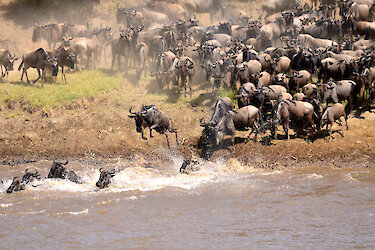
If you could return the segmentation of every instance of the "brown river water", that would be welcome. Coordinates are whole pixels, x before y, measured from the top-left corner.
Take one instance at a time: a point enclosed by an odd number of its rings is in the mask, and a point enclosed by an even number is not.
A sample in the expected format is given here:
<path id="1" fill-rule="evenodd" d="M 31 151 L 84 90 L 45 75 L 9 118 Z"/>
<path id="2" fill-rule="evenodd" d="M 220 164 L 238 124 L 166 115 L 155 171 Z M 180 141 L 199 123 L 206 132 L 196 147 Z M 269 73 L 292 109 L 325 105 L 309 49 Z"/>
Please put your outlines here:
<path id="1" fill-rule="evenodd" d="M 189 249 L 300 248 L 348 249 L 357 248 L 375 248 L 375 170 L 371 168 L 359 168 L 339 169 L 317 166 L 279 168 L 266 170 L 242 166 L 236 161 L 201 162 L 200 171 L 189 175 L 177 173 L 183 160 L 177 157 L 170 162 L 151 168 L 135 166 L 129 167 L 127 160 L 117 159 L 111 166 L 121 170 L 114 178 L 109 188 L 101 190 L 96 189 L 95 183 L 98 179 L 100 164 L 87 161 L 70 162 L 67 166 L 83 178 L 84 184 L 75 184 L 68 181 L 44 179 L 35 182 L 24 191 L 9 194 L 5 192 L 14 176 L 21 176 L 27 166 L 36 166 L 43 177 L 47 175 L 51 162 L 45 161 L 11 167 L 0 166 L 0 249 L 40 248 L 44 249 L 79 248 L 116 248 Z"/>

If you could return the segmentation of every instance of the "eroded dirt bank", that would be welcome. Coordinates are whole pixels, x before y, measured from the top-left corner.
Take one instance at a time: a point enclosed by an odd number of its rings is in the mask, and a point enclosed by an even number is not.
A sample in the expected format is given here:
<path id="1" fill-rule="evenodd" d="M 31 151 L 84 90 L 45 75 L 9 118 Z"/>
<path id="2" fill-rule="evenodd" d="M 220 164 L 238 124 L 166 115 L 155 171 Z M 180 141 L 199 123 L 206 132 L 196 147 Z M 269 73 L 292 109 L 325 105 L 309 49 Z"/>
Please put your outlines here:
<path id="1" fill-rule="evenodd" d="M 195 147 L 201 133 L 202 129 L 199 125 L 199 120 L 204 117 L 208 118 L 211 112 L 210 105 L 193 107 L 189 104 L 183 105 L 163 105 L 164 100 L 154 103 L 161 106 L 161 110 L 171 117 L 178 129 L 180 146 L 176 145 L 173 135 L 170 135 L 171 148 L 169 152 L 164 135 L 154 134 L 154 138 L 143 140 L 135 130 L 134 120 L 127 117 L 130 107 L 139 108 L 141 104 L 149 104 L 140 96 L 135 96 L 131 99 L 120 101 L 114 101 L 110 94 L 119 95 L 126 92 L 125 88 L 96 97 L 72 101 L 51 110 L 42 110 L 32 107 L 26 102 L 11 101 L 1 106 L 0 117 L 0 157 L 4 164 L 14 164 L 31 160 L 48 159 L 78 158 L 94 156 L 104 158 L 111 158 L 115 157 L 130 158 L 135 155 L 142 155 L 150 160 L 155 159 L 167 159 L 166 154 L 182 155 L 186 157 L 199 156 L 200 150 Z M 330 143 L 327 137 L 319 138 L 312 142 L 308 142 L 301 138 L 293 138 L 289 142 L 283 139 L 284 132 L 279 129 L 277 140 L 272 140 L 270 145 L 258 142 L 245 142 L 246 132 L 237 133 L 234 154 L 225 148 L 214 152 L 212 159 L 224 159 L 237 158 L 240 162 L 257 167 L 271 167 L 282 165 L 315 164 L 336 167 L 374 167 L 375 145 L 375 136 L 373 127 L 375 123 L 375 113 L 365 112 L 361 119 L 355 118 L 349 119 L 349 130 L 344 132 L 344 138 L 338 133 L 334 133 L 334 139 Z M 148 129 L 144 134 L 149 137 Z M 210 103 L 215 102 L 213 97 Z"/>

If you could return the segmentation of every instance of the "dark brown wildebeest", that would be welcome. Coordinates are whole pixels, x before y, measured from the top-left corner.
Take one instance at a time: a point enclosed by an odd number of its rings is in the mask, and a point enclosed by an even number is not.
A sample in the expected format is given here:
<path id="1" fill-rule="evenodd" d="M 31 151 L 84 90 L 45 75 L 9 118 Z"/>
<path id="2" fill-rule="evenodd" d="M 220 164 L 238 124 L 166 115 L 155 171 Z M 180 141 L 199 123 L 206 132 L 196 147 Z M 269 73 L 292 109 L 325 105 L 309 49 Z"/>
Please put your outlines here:
<path id="1" fill-rule="evenodd" d="M 74 69 L 76 62 L 77 64 L 77 59 L 74 53 L 71 53 L 70 50 L 63 47 L 58 47 L 60 48 L 50 51 L 47 52 L 47 53 L 50 58 L 56 58 L 58 67 L 61 67 L 62 77 L 63 82 L 65 79 L 65 83 L 67 83 L 66 76 L 64 70 L 64 66 Z"/>
<path id="2" fill-rule="evenodd" d="M 55 24 L 53 23 L 51 24 L 39 26 L 35 24 L 34 27 L 32 38 L 32 40 L 34 43 L 39 41 L 42 38 L 46 40 L 48 44 L 49 48 L 54 48 L 59 41 L 61 41 L 62 37 L 63 37 L 64 23 Z"/>
<path id="3" fill-rule="evenodd" d="M 128 66 L 128 59 L 130 51 L 130 46 L 131 46 L 130 42 L 131 38 L 128 34 L 121 33 L 119 38 L 112 41 L 111 46 L 112 56 L 112 60 L 111 71 L 113 71 L 113 67 L 116 59 L 117 59 L 119 69 L 121 69 L 121 57 L 125 57 L 125 71 L 127 74 Z"/>
<path id="4" fill-rule="evenodd" d="M 111 177 L 112 179 L 115 175 L 115 169 L 114 169 L 107 171 L 102 169 L 104 168 L 100 168 L 99 170 L 100 174 L 99 180 L 96 182 L 96 186 L 101 189 L 108 187 L 111 182 Z"/>
<path id="5" fill-rule="evenodd" d="M 177 129 L 174 128 L 172 120 L 170 119 L 163 113 L 154 105 L 148 106 L 143 106 L 140 112 L 132 112 L 130 108 L 129 112 L 130 112 L 129 118 L 134 118 L 136 125 L 136 129 L 138 133 L 142 133 L 142 139 L 147 139 L 143 135 L 143 129 L 148 127 L 150 131 L 150 139 L 152 136 L 152 129 L 156 130 L 157 132 L 166 136 L 168 147 L 170 150 L 170 146 L 168 136 L 166 132 L 175 133 L 177 146 L 179 144 L 177 134 Z"/>
<path id="6" fill-rule="evenodd" d="M 18 191 L 25 190 L 27 184 L 28 184 L 36 179 L 38 180 L 40 179 L 40 175 L 38 173 L 37 169 L 35 169 L 35 173 L 32 173 L 28 171 L 28 169 L 27 168 L 21 180 L 19 177 L 14 177 L 13 181 L 9 187 L 6 191 L 7 193 L 11 193 L 14 191 Z"/>
<path id="7" fill-rule="evenodd" d="M 66 179 L 75 183 L 79 183 L 78 184 L 82 183 L 80 177 L 76 175 L 74 171 L 72 170 L 67 169 L 62 165 L 67 165 L 68 163 L 68 161 L 64 162 L 66 163 L 56 162 L 54 161 L 49 173 L 47 177 L 47 178 L 51 178 Z"/>
<path id="8" fill-rule="evenodd" d="M 35 51 L 34 51 L 27 53 L 22 56 L 22 61 L 18 69 L 20 71 L 23 65 L 23 69 L 20 81 L 21 80 L 22 81 L 24 73 L 26 75 L 27 81 L 29 84 L 30 82 L 27 73 L 27 69 L 31 67 L 36 68 L 38 73 L 38 77 L 34 82 L 34 83 L 40 79 L 42 77 L 42 84 L 44 80 L 45 71 L 44 73 L 45 68 L 48 67 L 52 67 L 52 74 L 53 76 L 57 76 L 58 70 L 57 63 L 55 59 L 53 58 L 48 57 L 48 56 L 45 50 L 41 48 L 40 48 Z M 40 70 L 42 70 L 43 72 L 43 77 L 41 75 Z"/>
<path id="9" fill-rule="evenodd" d="M 14 58 L 9 52 L 8 50 L 4 49 L 0 49 L 0 64 L 2 77 L 5 77 L 5 74 L 8 78 L 8 73 L 13 70 L 13 65 L 16 60 L 18 60 L 18 58 Z M 3 72 L 3 65 L 5 69 L 5 72 Z"/>

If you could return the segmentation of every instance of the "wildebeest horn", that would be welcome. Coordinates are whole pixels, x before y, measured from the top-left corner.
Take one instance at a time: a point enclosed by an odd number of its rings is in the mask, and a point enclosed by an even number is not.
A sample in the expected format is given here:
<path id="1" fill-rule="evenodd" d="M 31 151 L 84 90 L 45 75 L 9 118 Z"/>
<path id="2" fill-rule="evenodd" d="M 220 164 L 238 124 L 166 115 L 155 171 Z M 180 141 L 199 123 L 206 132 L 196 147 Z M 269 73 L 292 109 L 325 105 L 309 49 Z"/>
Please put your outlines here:
<path id="1" fill-rule="evenodd" d="M 268 86 L 264 86 L 269 89 L 273 92 L 275 92 L 273 89 Z"/>
<path id="2" fill-rule="evenodd" d="M 132 113 L 132 109 L 131 107 L 129 111 L 130 113 L 135 115 L 137 113 L 133 112 Z"/>
<path id="3" fill-rule="evenodd" d="M 203 125 L 204 126 L 208 125 L 208 123 L 204 123 L 202 120 L 204 119 L 202 117 L 200 120 L 201 127 Z"/>
<path id="4" fill-rule="evenodd" d="M 103 170 L 103 168 L 100 168 L 99 171 L 101 174 Z"/>
<path id="5" fill-rule="evenodd" d="M 60 163 L 63 165 L 67 165 L 68 163 L 68 161 L 64 162 L 66 163 Z"/>

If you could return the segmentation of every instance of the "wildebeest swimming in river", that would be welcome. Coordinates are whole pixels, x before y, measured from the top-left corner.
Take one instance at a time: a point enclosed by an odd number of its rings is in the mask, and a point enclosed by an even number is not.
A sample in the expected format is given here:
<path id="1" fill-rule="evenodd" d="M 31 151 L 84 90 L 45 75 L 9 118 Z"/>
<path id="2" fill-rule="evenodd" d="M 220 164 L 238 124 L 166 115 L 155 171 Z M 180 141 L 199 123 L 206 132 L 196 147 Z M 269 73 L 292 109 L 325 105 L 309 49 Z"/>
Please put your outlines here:
<path id="1" fill-rule="evenodd" d="M 35 169 L 35 173 L 30 172 L 29 173 L 28 168 L 25 172 L 21 180 L 19 177 L 14 177 L 13 181 L 9 187 L 6 191 L 7 193 L 11 193 L 14 191 L 18 191 L 25 190 L 25 185 L 28 184 L 36 179 L 38 180 L 40 179 L 40 175 L 38 173 L 37 169 Z"/>
<path id="2" fill-rule="evenodd" d="M 66 165 L 68 164 L 68 160 L 64 163 L 60 162 L 56 162 L 54 161 L 49 173 L 47 177 L 48 178 L 53 178 L 66 179 L 73 182 L 80 184 L 81 182 L 80 177 L 76 175 L 74 171 L 72 170 L 67 169 L 62 165 Z"/>
<path id="3" fill-rule="evenodd" d="M 111 182 L 111 178 L 115 176 L 115 169 L 110 170 L 108 171 L 102 169 L 104 168 L 100 168 L 99 171 L 100 171 L 100 175 L 99 179 L 96 183 L 96 186 L 101 189 L 108 187 Z"/>

